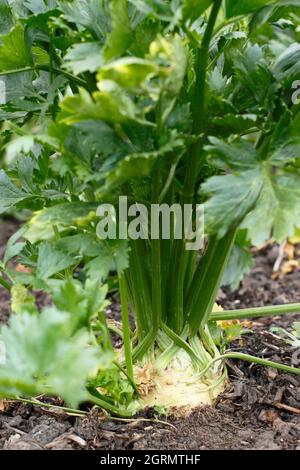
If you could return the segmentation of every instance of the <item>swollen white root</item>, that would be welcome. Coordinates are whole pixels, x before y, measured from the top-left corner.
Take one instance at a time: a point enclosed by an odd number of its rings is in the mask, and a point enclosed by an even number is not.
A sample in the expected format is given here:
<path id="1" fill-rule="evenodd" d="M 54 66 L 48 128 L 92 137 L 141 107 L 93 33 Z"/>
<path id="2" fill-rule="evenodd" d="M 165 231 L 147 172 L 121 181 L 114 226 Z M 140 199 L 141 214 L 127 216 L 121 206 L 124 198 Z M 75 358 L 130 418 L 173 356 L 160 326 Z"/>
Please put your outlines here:
<path id="1" fill-rule="evenodd" d="M 184 408 L 184 414 L 200 406 L 209 405 L 213 405 L 216 399 L 225 389 L 227 378 L 226 371 L 221 372 L 214 370 L 210 372 L 209 377 L 202 377 L 200 373 L 196 373 L 188 355 L 181 350 L 180 359 L 176 358 L 170 362 L 164 370 L 158 370 L 146 363 L 143 368 L 136 369 L 136 380 L 141 396 L 141 408 L 154 407 L 169 409 L 180 408 Z M 184 362 L 182 359 L 184 355 L 186 356 Z"/>

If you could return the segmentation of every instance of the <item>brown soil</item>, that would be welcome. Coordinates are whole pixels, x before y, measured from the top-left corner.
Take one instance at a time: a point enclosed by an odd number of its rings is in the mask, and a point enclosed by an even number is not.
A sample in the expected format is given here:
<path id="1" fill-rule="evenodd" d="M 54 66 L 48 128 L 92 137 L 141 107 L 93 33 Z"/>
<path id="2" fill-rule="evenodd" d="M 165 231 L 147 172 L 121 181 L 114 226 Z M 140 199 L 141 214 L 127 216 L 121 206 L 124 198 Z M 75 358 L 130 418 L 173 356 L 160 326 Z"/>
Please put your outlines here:
<path id="1" fill-rule="evenodd" d="M 237 361 L 228 363 L 231 383 L 214 408 L 197 409 L 188 418 L 160 417 L 165 423 L 157 423 L 152 409 L 140 418 L 128 422 L 119 420 L 105 420 L 100 412 L 94 409 L 84 418 L 68 416 L 54 408 L 46 409 L 30 405 L 0 402 L 0 449 L 16 449 L 20 450 L 37 449 L 100 449 L 104 450 L 127 449 L 159 450 L 250 449 L 268 450 L 295 449 L 300 450 L 300 380 L 297 376 Z M 231 293 L 225 288 L 220 293 L 220 303 L 227 309 L 276 304 L 288 302 L 300 302 L 300 292 L 299 288 L 300 274 L 299 269 L 277 280 L 271 279 L 272 267 L 278 253 L 278 247 L 270 246 L 256 254 L 256 265 L 251 274 L 244 281 L 238 291 Z M 271 359 L 300 367 L 300 352 L 286 345 L 270 333 L 270 326 L 275 324 L 288 327 L 292 320 L 299 317 L 298 315 L 255 320 L 252 334 L 244 336 L 243 340 L 234 344 L 233 349 Z M 2 254 L 5 242 L 15 229 L 16 225 L 14 220 L 0 223 L 0 255 Z M 9 314 L 9 296 L 0 288 L 0 322 L 6 322 Z M 53 398 L 49 403 L 58 404 Z"/>

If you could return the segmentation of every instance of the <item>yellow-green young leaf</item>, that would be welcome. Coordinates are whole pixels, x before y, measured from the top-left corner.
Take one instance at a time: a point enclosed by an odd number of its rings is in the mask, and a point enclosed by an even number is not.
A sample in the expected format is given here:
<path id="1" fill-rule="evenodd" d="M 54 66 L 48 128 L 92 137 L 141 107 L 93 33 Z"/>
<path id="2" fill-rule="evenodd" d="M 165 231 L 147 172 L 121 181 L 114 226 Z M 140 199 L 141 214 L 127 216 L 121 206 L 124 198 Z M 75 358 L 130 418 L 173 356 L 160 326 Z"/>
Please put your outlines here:
<path id="1" fill-rule="evenodd" d="M 185 20 L 190 19 L 188 20 L 194 21 L 199 18 L 202 13 L 212 4 L 213 0 L 183 0 L 182 13 Z"/>
<path id="2" fill-rule="evenodd" d="M 133 121 L 145 122 L 141 113 L 134 103 L 121 87 L 114 82 L 109 80 L 103 80 L 98 85 L 100 91 L 93 93 L 93 97 L 85 89 L 81 89 L 79 94 L 72 97 L 68 97 L 61 103 L 62 113 L 60 116 L 60 122 L 67 124 L 72 124 L 84 121 L 93 120 L 102 120 L 110 123 L 121 123 L 132 120 Z"/>
<path id="3" fill-rule="evenodd" d="M 24 238 L 32 243 L 35 243 L 42 240 L 49 240 L 53 239 L 53 227 L 54 225 L 59 232 L 70 226 L 79 224 L 84 220 L 88 220 L 95 216 L 95 214 L 97 207 L 97 203 L 93 204 L 93 203 L 80 202 L 78 203 L 65 203 L 46 208 L 35 213 L 32 218 L 27 224 L 27 229 L 24 234 Z"/>
<path id="4" fill-rule="evenodd" d="M 188 63 L 188 55 L 187 50 L 182 40 L 179 35 L 175 35 L 173 38 L 169 39 L 159 36 L 155 41 L 150 44 L 149 58 L 155 62 L 161 69 L 162 81 L 162 89 L 166 92 L 169 97 L 176 97 L 179 93 L 182 87 L 184 78 L 186 74 Z"/>
<path id="5" fill-rule="evenodd" d="M 13 313 L 19 313 L 23 310 L 21 309 L 31 312 L 29 311 L 34 311 L 35 307 L 35 299 L 32 294 L 30 294 L 28 290 L 25 286 L 18 284 L 17 284 L 12 287 L 11 292 L 11 309 Z"/>
<path id="6" fill-rule="evenodd" d="M 125 58 L 121 58 L 108 64 L 103 66 L 97 76 L 98 81 L 105 80 L 110 80 L 114 81 L 124 88 L 134 88 L 140 85 L 150 76 L 156 73 L 158 73 L 159 69 L 153 61 L 132 57 L 127 57 Z"/>
<path id="7" fill-rule="evenodd" d="M 8 71 L 23 68 L 32 65 L 32 60 L 28 46 L 25 40 L 24 31 L 23 27 L 18 23 L 7 35 L 1 36 L 0 55 L 0 72 Z"/>

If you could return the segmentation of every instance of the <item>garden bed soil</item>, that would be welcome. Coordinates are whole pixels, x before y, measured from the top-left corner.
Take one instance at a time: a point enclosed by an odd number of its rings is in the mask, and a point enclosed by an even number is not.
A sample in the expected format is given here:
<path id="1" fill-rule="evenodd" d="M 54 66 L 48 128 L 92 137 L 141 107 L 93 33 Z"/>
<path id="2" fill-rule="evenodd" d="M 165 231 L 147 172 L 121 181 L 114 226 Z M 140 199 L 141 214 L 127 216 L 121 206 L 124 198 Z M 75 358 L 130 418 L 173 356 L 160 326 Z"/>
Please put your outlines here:
<path id="1" fill-rule="evenodd" d="M 157 422 L 154 410 L 149 410 L 138 418 L 128 421 L 111 419 L 107 420 L 100 410 L 93 409 L 85 417 L 68 416 L 54 407 L 60 403 L 54 399 L 48 401 L 54 408 L 46 409 L 37 406 L 0 401 L 0 449 L 24 450 L 35 449 L 90 449 L 107 450 L 126 449 L 161 450 L 252 449 L 263 450 L 300 449 L 300 377 L 239 361 L 233 361 L 228 364 L 230 384 L 224 394 L 220 396 L 215 408 L 207 407 L 197 409 L 187 418 L 172 416 L 158 418 L 165 422 Z M 245 278 L 239 290 L 232 293 L 225 289 L 221 290 L 219 300 L 224 308 L 231 309 L 295 302 L 300 302 L 300 270 L 296 269 L 276 280 L 272 278 L 272 268 L 278 255 L 278 247 L 273 245 L 255 253 L 255 266 L 250 275 Z M 253 325 L 253 333 L 245 336 L 233 345 L 236 350 L 258 355 L 272 360 L 300 366 L 300 352 L 288 346 L 273 336 L 269 329 L 271 325 L 288 327 L 292 320 L 299 318 L 296 314 L 279 317 L 256 319 Z M 8 220 L 0 223 L 0 256 L 2 255 L 6 240 L 14 231 L 17 225 L 16 221 Z M 9 295 L 0 288 L 0 322 L 7 322 L 10 309 Z M 117 301 L 113 301 L 109 316 L 119 316 L 119 307 Z M 42 296 L 38 302 L 44 302 Z"/>

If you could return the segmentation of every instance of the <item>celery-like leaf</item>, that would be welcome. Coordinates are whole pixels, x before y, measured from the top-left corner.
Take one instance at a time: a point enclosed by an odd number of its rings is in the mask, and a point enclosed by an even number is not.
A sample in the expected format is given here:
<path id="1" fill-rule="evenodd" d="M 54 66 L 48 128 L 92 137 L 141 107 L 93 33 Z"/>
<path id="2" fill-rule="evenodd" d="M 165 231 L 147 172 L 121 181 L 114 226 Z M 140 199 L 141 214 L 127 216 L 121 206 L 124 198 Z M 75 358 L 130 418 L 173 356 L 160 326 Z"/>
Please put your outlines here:
<path id="1" fill-rule="evenodd" d="M 5 397 L 26 396 L 32 396 L 40 394 L 59 395 L 63 398 L 73 407 L 86 398 L 85 384 L 88 377 L 97 371 L 98 367 L 106 360 L 100 353 L 100 349 L 90 345 L 90 337 L 86 329 L 79 330 L 75 335 L 71 335 L 70 326 L 71 318 L 69 314 L 63 313 L 52 307 L 44 308 L 43 313 L 34 315 L 29 313 L 15 314 L 11 318 L 9 326 L 3 326 L 1 332 L 1 340 L 5 346 L 5 359 L 4 364 L 0 366 L 0 395 Z"/>

